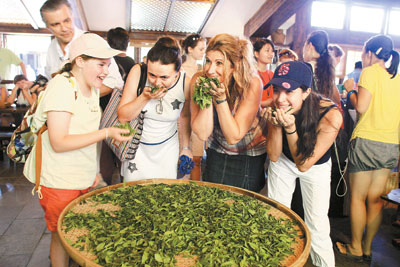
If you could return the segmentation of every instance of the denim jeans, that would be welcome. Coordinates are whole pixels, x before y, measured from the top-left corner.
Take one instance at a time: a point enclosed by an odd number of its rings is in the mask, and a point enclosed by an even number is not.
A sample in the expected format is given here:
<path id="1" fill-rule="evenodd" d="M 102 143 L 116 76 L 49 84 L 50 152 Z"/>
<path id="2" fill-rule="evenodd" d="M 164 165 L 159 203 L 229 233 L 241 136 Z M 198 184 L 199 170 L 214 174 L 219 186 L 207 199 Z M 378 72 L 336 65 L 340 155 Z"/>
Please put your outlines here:
<path id="1" fill-rule="evenodd" d="M 206 162 L 205 173 L 203 177 L 204 181 L 238 187 L 256 192 L 258 192 L 265 186 L 265 176 L 264 165 L 266 158 L 266 153 L 258 156 L 236 155 L 230 155 L 219 153 L 212 149 L 208 149 Z"/>

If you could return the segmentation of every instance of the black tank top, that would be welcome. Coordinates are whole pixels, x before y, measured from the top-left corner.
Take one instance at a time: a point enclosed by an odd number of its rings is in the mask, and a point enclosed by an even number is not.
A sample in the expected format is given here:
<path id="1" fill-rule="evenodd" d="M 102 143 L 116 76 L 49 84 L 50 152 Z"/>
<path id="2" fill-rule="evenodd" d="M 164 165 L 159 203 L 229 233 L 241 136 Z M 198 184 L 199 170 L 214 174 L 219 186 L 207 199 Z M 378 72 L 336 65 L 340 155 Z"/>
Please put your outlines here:
<path id="1" fill-rule="evenodd" d="M 291 161 L 294 162 L 294 161 L 291 154 L 286 136 L 286 134 L 283 134 L 283 140 L 282 151 L 285 156 Z M 330 159 L 331 155 L 331 151 L 329 148 L 327 151 L 314 165 L 318 165 L 322 164 L 326 162 Z M 318 121 L 320 121 L 333 107 L 337 107 L 336 103 L 332 105 L 327 107 L 326 106 L 325 110 L 321 113 Z M 299 136 L 299 138 L 302 138 L 302 136 Z"/>

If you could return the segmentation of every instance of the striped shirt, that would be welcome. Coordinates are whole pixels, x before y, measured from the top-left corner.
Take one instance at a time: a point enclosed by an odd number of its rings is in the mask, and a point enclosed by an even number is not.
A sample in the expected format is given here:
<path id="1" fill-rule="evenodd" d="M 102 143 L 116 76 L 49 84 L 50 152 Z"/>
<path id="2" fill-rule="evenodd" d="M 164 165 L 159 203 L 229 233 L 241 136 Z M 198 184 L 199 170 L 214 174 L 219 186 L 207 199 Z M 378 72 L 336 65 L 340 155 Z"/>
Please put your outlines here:
<path id="1" fill-rule="evenodd" d="M 228 144 L 225 137 L 219 124 L 218 115 L 214 108 L 214 127 L 212 135 L 208 138 L 208 147 L 220 153 L 231 155 L 238 155 L 257 156 L 266 153 L 266 146 L 267 126 L 265 118 L 261 118 L 260 112 L 261 110 L 259 109 L 250 128 L 243 138 L 236 144 L 232 145 Z"/>

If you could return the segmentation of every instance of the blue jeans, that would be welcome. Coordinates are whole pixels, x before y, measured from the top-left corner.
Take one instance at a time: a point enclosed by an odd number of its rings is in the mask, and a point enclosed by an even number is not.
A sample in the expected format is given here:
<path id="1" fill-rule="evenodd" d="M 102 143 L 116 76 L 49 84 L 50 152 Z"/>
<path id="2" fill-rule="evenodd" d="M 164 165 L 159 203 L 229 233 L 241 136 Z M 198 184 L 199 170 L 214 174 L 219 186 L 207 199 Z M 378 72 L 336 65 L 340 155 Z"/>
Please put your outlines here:
<path id="1" fill-rule="evenodd" d="M 204 181 L 238 187 L 256 192 L 258 192 L 265 186 L 265 176 L 264 165 L 266 158 L 266 153 L 259 156 L 235 155 L 230 155 L 219 153 L 212 149 L 207 149 L 207 155 L 205 173 L 203 177 Z"/>

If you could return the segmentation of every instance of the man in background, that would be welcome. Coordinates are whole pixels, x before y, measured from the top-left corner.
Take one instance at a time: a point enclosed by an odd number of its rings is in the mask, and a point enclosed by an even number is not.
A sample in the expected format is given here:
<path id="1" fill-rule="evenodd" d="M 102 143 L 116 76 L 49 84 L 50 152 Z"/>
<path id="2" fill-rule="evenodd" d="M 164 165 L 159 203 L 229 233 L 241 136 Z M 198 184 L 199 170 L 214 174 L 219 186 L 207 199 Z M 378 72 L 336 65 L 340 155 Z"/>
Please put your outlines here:
<path id="1" fill-rule="evenodd" d="M 72 41 L 85 32 L 79 29 L 74 25 L 72 8 L 68 0 L 47 0 L 42 6 L 40 10 L 42 18 L 49 30 L 55 37 L 52 41 L 48 49 L 46 63 L 46 76 L 52 79 L 52 75 L 60 70 L 63 64 L 69 57 L 69 46 Z M 123 88 L 123 81 L 120 74 L 119 75 L 118 67 L 112 58 L 109 70 L 109 74 L 103 82 L 103 86 L 100 88 L 100 94 L 105 95 L 111 92 L 115 88 Z"/>
<path id="2" fill-rule="evenodd" d="M 354 69 L 351 73 L 347 74 L 347 78 L 349 79 L 353 78 L 356 87 L 358 84 L 358 83 L 362 70 L 362 61 L 357 61 L 356 63 L 355 61 L 355 65 Z"/>
<path id="3" fill-rule="evenodd" d="M 20 66 L 23 74 L 26 76 L 26 69 L 24 64 L 20 58 L 13 52 L 9 49 L 5 48 L 2 47 L 2 35 L 0 35 L 0 77 L 5 80 L 11 80 L 10 75 L 11 64 L 12 65 Z"/>
<path id="4" fill-rule="evenodd" d="M 69 46 L 71 41 L 83 34 L 83 31 L 74 26 L 72 9 L 70 3 L 66 0 L 47 0 L 40 9 L 41 16 L 48 29 L 54 36 L 53 40 L 52 40 L 47 52 L 45 73 L 48 78 L 52 78 L 52 74 L 58 71 L 62 65 L 69 57 Z"/>

